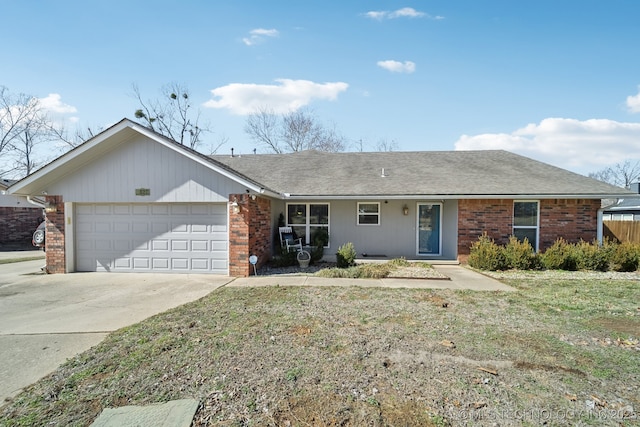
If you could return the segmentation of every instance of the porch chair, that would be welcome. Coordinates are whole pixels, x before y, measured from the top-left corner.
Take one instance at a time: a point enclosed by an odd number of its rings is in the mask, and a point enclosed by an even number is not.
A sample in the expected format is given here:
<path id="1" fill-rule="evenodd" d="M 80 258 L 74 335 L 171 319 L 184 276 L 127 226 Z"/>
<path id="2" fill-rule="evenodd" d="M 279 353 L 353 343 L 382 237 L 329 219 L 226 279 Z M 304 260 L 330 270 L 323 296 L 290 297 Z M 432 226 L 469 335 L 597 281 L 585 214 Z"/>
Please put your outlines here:
<path id="1" fill-rule="evenodd" d="M 303 250 L 301 238 L 295 238 L 292 228 L 293 227 L 288 226 L 284 227 L 279 227 L 279 232 L 281 247 L 285 248 L 286 246 L 287 251 L 295 250 L 296 252 L 300 252 Z"/>

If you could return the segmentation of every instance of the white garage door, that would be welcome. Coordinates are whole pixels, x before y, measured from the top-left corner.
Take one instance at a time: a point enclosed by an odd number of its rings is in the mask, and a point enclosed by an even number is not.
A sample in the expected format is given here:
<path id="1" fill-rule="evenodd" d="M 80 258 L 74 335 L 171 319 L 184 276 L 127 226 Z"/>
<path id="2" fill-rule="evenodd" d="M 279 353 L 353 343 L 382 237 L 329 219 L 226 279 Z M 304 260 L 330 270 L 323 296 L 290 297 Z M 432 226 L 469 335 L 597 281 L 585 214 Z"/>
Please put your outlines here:
<path id="1" fill-rule="evenodd" d="M 76 271 L 150 272 L 207 273 L 228 274 L 228 257 L 227 204 L 186 204 L 79 204 L 76 208 Z"/>

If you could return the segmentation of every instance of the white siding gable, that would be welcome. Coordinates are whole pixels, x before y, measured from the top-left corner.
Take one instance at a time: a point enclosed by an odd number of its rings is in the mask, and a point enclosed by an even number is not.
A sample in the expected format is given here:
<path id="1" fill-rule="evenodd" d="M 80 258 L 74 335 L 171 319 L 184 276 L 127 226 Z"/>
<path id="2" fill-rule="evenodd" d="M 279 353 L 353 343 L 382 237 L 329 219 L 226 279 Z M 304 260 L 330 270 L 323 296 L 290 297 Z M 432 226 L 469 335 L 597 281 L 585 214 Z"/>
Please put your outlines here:
<path id="1" fill-rule="evenodd" d="M 200 162 L 179 153 L 142 135 L 139 135 L 119 145 L 109 152 L 68 174 L 60 180 L 47 186 L 46 192 L 51 195 L 62 195 L 66 202 L 109 202 L 113 203 L 126 202 L 226 202 L 229 193 L 245 192 L 245 187 L 230 179 L 219 174 Z M 149 189 L 150 196 L 136 196 L 136 189 Z"/>

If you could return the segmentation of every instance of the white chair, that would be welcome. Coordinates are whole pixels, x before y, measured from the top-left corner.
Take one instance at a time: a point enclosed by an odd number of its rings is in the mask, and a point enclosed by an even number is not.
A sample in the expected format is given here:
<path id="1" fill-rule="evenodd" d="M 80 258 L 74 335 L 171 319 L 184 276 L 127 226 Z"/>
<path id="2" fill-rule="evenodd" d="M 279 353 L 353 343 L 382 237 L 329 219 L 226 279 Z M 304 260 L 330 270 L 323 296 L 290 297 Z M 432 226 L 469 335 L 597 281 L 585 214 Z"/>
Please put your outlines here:
<path id="1" fill-rule="evenodd" d="M 286 246 L 287 251 L 295 250 L 297 252 L 303 251 L 302 242 L 302 238 L 295 238 L 293 232 L 292 227 L 286 226 L 288 227 L 279 227 L 279 233 L 280 237 L 281 247 L 285 248 Z"/>

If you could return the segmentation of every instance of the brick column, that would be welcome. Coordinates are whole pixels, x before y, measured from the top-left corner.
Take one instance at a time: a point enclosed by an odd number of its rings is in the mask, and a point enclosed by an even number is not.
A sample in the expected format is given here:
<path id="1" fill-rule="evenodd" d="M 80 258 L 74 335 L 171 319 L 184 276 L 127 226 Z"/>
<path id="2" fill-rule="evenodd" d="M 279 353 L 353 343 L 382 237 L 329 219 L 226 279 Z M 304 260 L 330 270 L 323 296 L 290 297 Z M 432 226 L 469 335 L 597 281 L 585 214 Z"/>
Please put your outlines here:
<path id="1" fill-rule="evenodd" d="M 258 257 L 257 269 L 271 258 L 271 228 L 270 221 L 271 211 L 270 200 L 263 197 L 253 197 L 248 194 L 233 194 L 228 197 L 231 203 L 235 200 L 238 205 L 239 212 L 236 213 L 230 203 L 228 212 L 229 218 L 229 276 L 246 277 L 253 274 L 253 269 L 248 260 L 252 254 Z"/>
<path id="2" fill-rule="evenodd" d="M 46 196 L 45 198 L 47 203 L 57 206 L 57 211 L 53 212 L 46 212 L 46 239 L 45 244 L 47 273 L 52 274 L 61 274 L 66 272 L 65 257 L 65 221 L 64 206 L 62 196 Z"/>

